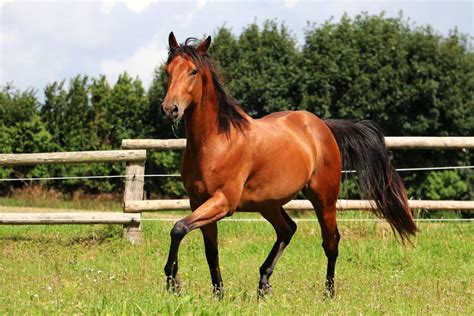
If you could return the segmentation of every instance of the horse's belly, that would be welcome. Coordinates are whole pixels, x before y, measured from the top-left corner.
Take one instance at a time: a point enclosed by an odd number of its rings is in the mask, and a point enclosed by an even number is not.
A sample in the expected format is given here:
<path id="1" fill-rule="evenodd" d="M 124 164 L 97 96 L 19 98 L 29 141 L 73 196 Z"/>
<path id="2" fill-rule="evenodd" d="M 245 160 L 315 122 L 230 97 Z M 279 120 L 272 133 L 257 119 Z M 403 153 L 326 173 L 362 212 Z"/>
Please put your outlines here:
<path id="1" fill-rule="evenodd" d="M 291 168 L 285 165 L 277 168 L 271 172 L 260 172 L 249 178 L 244 185 L 241 200 L 239 204 L 239 210 L 262 212 L 262 208 L 276 207 L 285 204 L 297 195 L 307 183 L 310 173 L 306 168 Z"/>

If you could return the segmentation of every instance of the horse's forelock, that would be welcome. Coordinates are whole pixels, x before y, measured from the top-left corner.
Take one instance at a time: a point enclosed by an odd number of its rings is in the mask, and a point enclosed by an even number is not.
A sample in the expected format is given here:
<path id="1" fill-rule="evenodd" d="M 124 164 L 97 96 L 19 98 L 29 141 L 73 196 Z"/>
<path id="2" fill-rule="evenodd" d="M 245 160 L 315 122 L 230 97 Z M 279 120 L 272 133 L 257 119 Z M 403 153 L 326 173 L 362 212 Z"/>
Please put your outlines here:
<path id="1" fill-rule="evenodd" d="M 204 56 L 208 56 L 197 51 L 198 39 L 193 37 L 190 37 L 185 40 L 185 42 L 180 44 L 179 47 L 169 50 L 167 64 L 171 63 L 173 59 L 177 56 L 182 56 L 190 58 L 196 66 L 200 67 L 205 66 L 209 66 L 209 63 L 206 63 Z"/>

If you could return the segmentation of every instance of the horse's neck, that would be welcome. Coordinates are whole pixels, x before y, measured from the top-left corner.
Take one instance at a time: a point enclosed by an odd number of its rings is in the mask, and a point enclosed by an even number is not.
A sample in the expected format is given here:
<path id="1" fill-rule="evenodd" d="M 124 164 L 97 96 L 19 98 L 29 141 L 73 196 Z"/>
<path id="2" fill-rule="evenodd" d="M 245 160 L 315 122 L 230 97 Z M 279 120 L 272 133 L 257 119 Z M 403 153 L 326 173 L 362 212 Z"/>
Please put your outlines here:
<path id="1" fill-rule="evenodd" d="M 203 95 L 201 99 L 201 102 L 185 113 L 185 123 L 187 144 L 194 150 L 199 150 L 206 142 L 210 142 L 219 136 L 217 121 L 217 97 L 213 91 L 203 91 Z"/>

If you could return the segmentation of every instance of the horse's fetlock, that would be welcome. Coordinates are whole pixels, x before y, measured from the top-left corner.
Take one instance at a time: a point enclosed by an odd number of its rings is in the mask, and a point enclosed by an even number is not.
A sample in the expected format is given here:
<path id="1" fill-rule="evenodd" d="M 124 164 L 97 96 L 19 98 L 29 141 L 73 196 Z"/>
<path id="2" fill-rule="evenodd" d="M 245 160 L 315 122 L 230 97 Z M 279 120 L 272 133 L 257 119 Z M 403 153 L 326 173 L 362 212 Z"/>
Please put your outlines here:
<path id="1" fill-rule="evenodd" d="M 169 264 L 166 264 L 164 268 L 165 275 L 168 277 L 173 277 L 176 275 L 178 268 L 178 263 L 175 261 Z"/>
<path id="2" fill-rule="evenodd" d="M 271 275 L 273 272 L 273 271 L 272 267 L 266 267 L 268 268 L 261 267 L 260 270 L 260 274 L 263 280 L 264 279 L 268 280 L 268 279 Z"/>

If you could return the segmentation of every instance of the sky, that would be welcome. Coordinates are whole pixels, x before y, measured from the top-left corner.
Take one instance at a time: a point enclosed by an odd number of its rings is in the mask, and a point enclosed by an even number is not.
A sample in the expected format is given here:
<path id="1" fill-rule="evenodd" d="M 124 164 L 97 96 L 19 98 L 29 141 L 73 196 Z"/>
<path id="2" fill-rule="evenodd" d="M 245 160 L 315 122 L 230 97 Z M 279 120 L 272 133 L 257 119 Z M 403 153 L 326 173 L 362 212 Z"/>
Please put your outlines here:
<path id="1" fill-rule="evenodd" d="M 67 80 L 78 74 L 94 77 L 105 74 L 110 82 L 114 83 L 120 73 L 126 71 L 133 76 L 138 76 L 148 88 L 155 68 L 162 63 L 167 55 L 167 40 L 169 32 L 173 31 L 180 43 L 188 37 L 201 37 L 214 34 L 220 26 L 229 27 L 237 35 L 248 25 L 254 22 L 261 24 L 269 18 L 284 22 L 301 46 L 304 39 L 304 30 L 309 22 L 320 24 L 332 18 L 337 22 L 345 12 L 351 17 L 365 11 L 372 15 L 377 15 L 384 11 L 386 17 L 397 17 L 402 10 L 403 16 L 416 26 L 430 25 L 441 34 L 447 34 L 455 27 L 462 33 L 474 36 L 474 0 L 413 0 L 409 1 L 389 0 L 370 1 L 350 0 L 317 1 L 303 0 L 218 1 L 200 0 L 175 1 L 151 0 L 98 0 L 92 1 L 56 0 L 52 1 L 36 0 L 0 0 L 0 86 L 11 83 L 20 90 L 34 88 L 40 98 L 46 85 L 54 81 Z"/>

